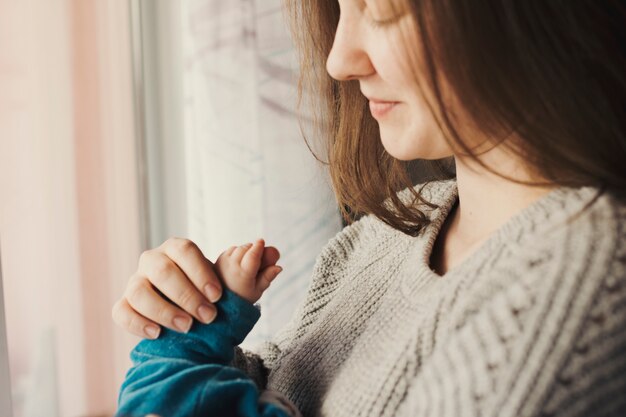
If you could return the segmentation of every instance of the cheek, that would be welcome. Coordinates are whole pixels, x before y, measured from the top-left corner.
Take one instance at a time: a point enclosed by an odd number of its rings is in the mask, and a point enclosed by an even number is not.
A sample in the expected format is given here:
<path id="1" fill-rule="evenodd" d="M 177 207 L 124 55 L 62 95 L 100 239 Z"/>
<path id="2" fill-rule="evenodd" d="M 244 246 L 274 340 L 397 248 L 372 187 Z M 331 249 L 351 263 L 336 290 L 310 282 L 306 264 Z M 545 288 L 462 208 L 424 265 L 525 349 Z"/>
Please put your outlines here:
<path id="1" fill-rule="evenodd" d="M 387 45 L 397 45 L 393 48 L 388 48 L 379 56 L 377 72 L 390 89 L 395 92 L 394 98 L 401 102 L 393 112 L 386 117 L 379 120 L 379 126 L 382 144 L 388 153 L 396 159 L 405 161 L 417 159 L 439 159 L 448 157 L 454 154 L 429 107 L 426 100 L 431 103 L 435 103 L 433 96 L 423 97 L 432 93 L 428 90 L 424 91 L 419 86 L 428 84 L 420 57 L 419 43 L 416 37 L 402 37 L 408 33 L 414 33 L 415 28 L 411 25 L 409 20 L 404 20 L 402 30 L 394 33 L 397 39 Z M 414 49 L 410 51 L 402 45 L 412 45 Z"/>
<path id="2" fill-rule="evenodd" d="M 452 155 L 453 153 L 437 124 L 427 109 L 415 102 L 410 102 L 399 105 L 393 118 L 379 122 L 381 141 L 386 151 L 396 159 L 405 161 L 417 159 L 441 159 Z"/>

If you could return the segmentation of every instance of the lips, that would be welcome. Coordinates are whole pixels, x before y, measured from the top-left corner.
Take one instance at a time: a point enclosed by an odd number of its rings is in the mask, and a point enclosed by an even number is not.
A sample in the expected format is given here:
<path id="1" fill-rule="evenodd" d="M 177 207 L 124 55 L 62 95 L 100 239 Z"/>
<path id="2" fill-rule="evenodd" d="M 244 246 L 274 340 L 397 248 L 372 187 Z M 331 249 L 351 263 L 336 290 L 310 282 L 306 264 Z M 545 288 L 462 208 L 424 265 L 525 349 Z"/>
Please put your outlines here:
<path id="1" fill-rule="evenodd" d="M 399 102 L 383 101 L 378 101 L 370 99 L 369 104 L 371 114 L 374 118 L 379 119 L 383 117 L 396 107 Z"/>

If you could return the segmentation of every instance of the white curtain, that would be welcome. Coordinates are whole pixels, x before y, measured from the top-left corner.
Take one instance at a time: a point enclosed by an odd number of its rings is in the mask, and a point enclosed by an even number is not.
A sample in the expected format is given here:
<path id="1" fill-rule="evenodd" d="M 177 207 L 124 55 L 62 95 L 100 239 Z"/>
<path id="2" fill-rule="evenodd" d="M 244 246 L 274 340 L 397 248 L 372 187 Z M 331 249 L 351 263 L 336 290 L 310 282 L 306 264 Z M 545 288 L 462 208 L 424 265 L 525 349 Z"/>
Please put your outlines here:
<path id="1" fill-rule="evenodd" d="M 184 133 L 186 168 L 188 234 L 204 251 L 212 261 L 228 246 L 242 244 L 261 237 L 281 251 L 280 265 L 285 268 L 261 300 L 263 316 L 244 344 L 249 346 L 268 338 L 284 325 L 305 293 L 314 262 L 322 246 L 341 229 L 341 219 L 325 172 L 307 148 L 300 132 L 295 111 L 297 67 L 280 0 L 195 0 L 183 2 L 182 16 L 183 46 Z"/>
<path id="2" fill-rule="evenodd" d="M 119 387 L 130 365 L 129 352 L 137 339 L 113 325 L 110 306 L 121 296 L 129 276 L 135 271 L 140 253 L 139 218 L 132 92 L 131 39 L 128 26 L 129 14 L 127 0 L 64 0 L 42 1 L 34 0 L 0 1 L 0 228 L 8 346 L 14 417 L 64 417 L 113 415 Z"/>

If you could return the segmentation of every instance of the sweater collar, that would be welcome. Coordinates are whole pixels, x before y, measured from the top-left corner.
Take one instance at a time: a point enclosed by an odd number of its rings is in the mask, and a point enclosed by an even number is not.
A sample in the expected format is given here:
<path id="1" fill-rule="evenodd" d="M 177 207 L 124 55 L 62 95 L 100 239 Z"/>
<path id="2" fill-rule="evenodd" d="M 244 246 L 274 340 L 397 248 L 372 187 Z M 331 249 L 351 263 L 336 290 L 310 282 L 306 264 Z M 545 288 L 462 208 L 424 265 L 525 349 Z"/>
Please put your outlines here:
<path id="1" fill-rule="evenodd" d="M 439 207 L 428 212 L 431 222 L 415 240 L 413 248 L 416 252 L 410 258 L 417 259 L 418 267 L 431 274 L 433 278 L 443 278 L 456 271 L 464 269 L 468 264 L 476 262 L 477 258 L 485 258 L 496 247 L 512 241 L 520 241 L 538 230 L 564 222 L 570 217 L 580 211 L 597 193 L 598 189 L 594 187 L 583 187 L 579 188 L 565 187 L 557 187 L 519 211 L 494 232 L 475 250 L 468 257 L 442 276 L 437 275 L 429 266 L 430 257 L 434 244 L 443 225 L 453 206 L 458 200 L 458 192 L 456 178 L 428 183 L 422 190 L 423 195 L 426 200 L 435 204 Z M 415 190 L 419 190 L 420 186 L 415 186 Z"/>

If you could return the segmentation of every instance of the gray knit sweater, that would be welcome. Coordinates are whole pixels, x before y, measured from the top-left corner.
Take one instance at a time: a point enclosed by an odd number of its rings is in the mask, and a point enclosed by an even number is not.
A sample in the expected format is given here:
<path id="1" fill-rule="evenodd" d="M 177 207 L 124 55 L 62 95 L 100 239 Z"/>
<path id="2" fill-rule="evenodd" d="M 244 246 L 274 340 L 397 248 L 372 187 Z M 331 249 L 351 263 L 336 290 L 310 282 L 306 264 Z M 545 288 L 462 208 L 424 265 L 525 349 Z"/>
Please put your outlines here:
<path id="1" fill-rule="evenodd" d="M 567 218 L 578 211 L 596 194 L 596 188 L 557 188 L 515 215 L 468 258 L 443 276 L 436 275 L 427 264 L 440 227 L 458 197 L 455 179 L 430 183 L 424 190 L 424 196 L 441 207 L 428 212 L 432 222 L 419 237 L 409 237 L 369 215 L 345 228 L 327 243 L 316 261 L 308 294 L 287 327 L 255 353 L 237 350 L 234 365 L 249 373 L 261 388 L 282 393 L 306 416 L 499 416 L 626 416 L 626 206 L 609 194 L 600 197 L 587 212 L 567 223 Z M 404 200 L 409 196 L 405 189 L 400 195 Z"/>

